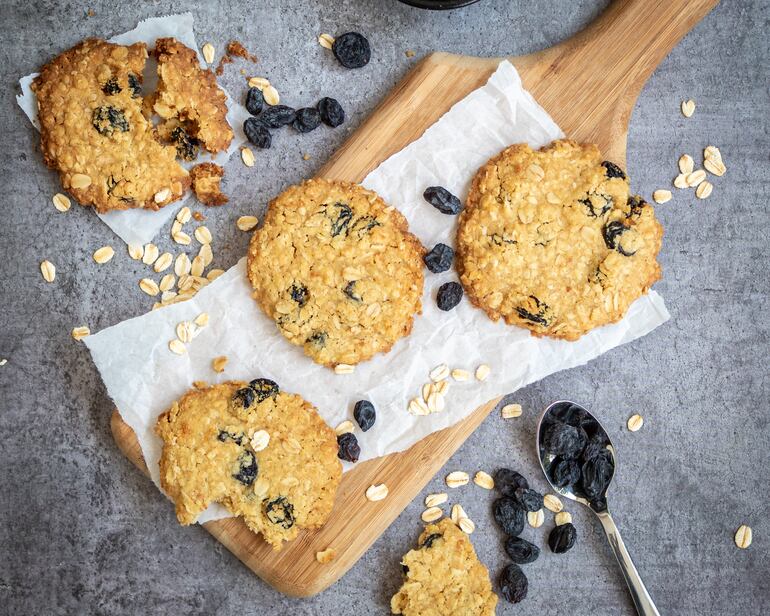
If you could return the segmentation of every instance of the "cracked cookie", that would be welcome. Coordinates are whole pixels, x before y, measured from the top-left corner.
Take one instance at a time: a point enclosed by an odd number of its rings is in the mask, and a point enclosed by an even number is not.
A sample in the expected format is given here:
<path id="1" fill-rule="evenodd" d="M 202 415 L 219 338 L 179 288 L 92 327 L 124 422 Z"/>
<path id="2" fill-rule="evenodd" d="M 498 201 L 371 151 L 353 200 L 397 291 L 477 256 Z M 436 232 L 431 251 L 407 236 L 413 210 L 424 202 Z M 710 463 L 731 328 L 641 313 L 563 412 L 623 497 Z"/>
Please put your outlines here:
<path id="1" fill-rule="evenodd" d="M 337 455 L 336 433 L 321 419 L 314 407 L 297 395 L 279 391 L 278 385 L 267 379 L 256 379 L 249 383 L 233 381 L 189 391 L 158 418 L 155 430 L 164 442 L 160 463 L 161 486 L 175 503 L 177 517 L 182 525 L 191 524 L 210 503 L 219 502 L 236 516 L 242 516 L 248 527 L 263 536 L 276 550 L 280 550 L 283 542 L 295 538 L 301 528 L 317 528 L 323 525 L 331 511 L 343 469 Z"/>
<path id="2" fill-rule="evenodd" d="M 407 553 L 401 561 L 405 577 L 403 585 L 391 600 L 391 613 L 409 616 L 447 616 L 462 615 L 487 616 L 494 615 L 497 602 L 497 597 L 492 588 L 487 568 L 479 561 L 469 538 L 447 517 L 437 523 L 426 526 L 418 541 L 418 548 Z"/>
<path id="3" fill-rule="evenodd" d="M 224 168 L 214 163 L 209 162 L 196 165 L 190 170 L 193 190 L 198 200 L 202 203 L 208 206 L 220 206 L 228 203 L 228 197 L 221 192 L 220 184 L 224 173 Z"/>
<path id="4" fill-rule="evenodd" d="M 603 160 L 597 146 L 559 139 L 535 152 L 527 144 L 514 144 L 489 161 L 477 172 L 460 218 L 457 239 L 457 260 L 461 281 L 471 301 L 495 321 L 502 317 L 507 323 L 527 328 L 535 335 L 574 340 L 594 328 L 621 320 L 632 302 L 645 293 L 662 274 L 656 258 L 660 249 L 663 232 L 651 206 L 640 197 L 629 195 L 629 182 L 624 172 L 613 163 Z"/>
<path id="5" fill-rule="evenodd" d="M 171 136 L 171 141 L 181 148 L 183 154 L 189 150 L 187 143 L 192 139 L 194 145 L 199 145 L 209 152 L 214 153 L 227 150 L 233 138 L 233 132 L 226 119 L 227 109 L 225 93 L 218 86 L 213 71 L 201 68 L 196 52 L 173 38 L 161 38 L 156 41 L 154 54 L 158 61 L 158 87 L 152 102 L 152 110 L 171 125 L 161 128 L 160 133 Z"/>
<path id="6" fill-rule="evenodd" d="M 81 204 L 93 206 L 99 212 L 137 208 L 157 209 L 181 197 L 190 184 L 188 173 L 175 161 L 175 148 L 162 145 L 156 140 L 152 125 L 142 113 L 142 74 L 148 52 L 142 42 L 126 47 L 95 39 L 87 39 L 61 54 L 44 66 L 31 85 L 38 100 L 42 154 L 47 166 L 58 170 L 63 187 Z"/>
<path id="7" fill-rule="evenodd" d="M 406 219 L 395 208 L 386 205 L 378 195 L 358 185 L 345 182 L 313 179 L 287 189 L 270 203 L 263 225 L 254 234 L 249 247 L 247 270 L 256 301 L 289 341 L 304 348 L 305 353 L 318 363 L 330 367 L 340 364 L 354 364 L 368 359 L 378 352 L 387 352 L 397 340 L 411 332 L 414 314 L 420 312 L 423 287 L 422 245 L 408 230 Z"/>

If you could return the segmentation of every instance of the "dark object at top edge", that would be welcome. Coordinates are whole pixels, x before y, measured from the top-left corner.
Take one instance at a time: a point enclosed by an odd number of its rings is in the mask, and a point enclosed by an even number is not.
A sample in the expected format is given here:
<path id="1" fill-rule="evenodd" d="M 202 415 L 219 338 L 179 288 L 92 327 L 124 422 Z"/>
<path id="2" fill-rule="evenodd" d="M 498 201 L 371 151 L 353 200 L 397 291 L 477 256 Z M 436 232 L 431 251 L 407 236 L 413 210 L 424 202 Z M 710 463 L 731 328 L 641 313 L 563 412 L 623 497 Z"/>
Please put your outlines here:
<path id="1" fill-rule="evenodd" d="M 476 3 L 479 0 L 398 0 L 403 3 L 418 8 L 432 10 L 449 10 L 466 6 Z"/>

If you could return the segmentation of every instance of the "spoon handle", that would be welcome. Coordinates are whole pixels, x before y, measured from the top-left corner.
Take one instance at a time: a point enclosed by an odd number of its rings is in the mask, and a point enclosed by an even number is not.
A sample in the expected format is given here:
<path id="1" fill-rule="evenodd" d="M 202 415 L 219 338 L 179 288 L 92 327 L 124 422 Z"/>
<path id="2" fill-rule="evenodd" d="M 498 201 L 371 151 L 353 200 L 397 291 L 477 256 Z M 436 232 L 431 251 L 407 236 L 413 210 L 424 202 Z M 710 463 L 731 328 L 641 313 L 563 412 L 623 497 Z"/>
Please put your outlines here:
<path id="1" fill-rule="evenodd" d="M 660 616 L 627 550 L 619 532 L 609 512 L 597 513 L 611 548 L 619 564 L 628 587 L 635 607 L 640 616 Z"/>

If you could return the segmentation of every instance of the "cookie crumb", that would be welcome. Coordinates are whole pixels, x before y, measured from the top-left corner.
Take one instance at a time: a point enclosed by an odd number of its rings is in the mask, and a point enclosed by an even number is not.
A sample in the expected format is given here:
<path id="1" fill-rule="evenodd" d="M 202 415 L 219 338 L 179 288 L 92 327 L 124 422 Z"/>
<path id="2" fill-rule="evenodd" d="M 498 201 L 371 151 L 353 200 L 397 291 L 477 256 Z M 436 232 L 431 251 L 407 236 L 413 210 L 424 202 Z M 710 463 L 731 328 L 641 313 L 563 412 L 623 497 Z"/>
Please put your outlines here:
<path id="1" fill-rule="evenodd" d="M 79 341 L 86 337 L 90 335 L 90 329 L 86 326 L 80 326 L 73 328 L 71 333 L 73 340 Z"/>
<path id="2" fill-rule="evenodd" d="M 217 356 L 212 361 L 212 368 L 215 372 L 220 373 L 224 372 L 226 365 L 228 361 L 228 356 Z"/>
<path id="3" fill-rule="evenodd" d="M 337 555 L 336 550 L 332 548 L 328 548 L 325 550 L 316 552 L 316 559 L 319 563 L 323 564 L 327 564 L 335 560 Z"/>
<path id="4" fill-rule="evenodd" d="M 193 167 L 190 172 L 193 190 L 198 200 L 202 203 L 208 206 L 220 206 L 228 203 L 228 197 L 221 192 L 220 184 L 224 174 L 224 169 L 220 166 L 214 163 L 209 162 L 199 164 Z"/>
<path id="5" fill-rule="evenodd" d="M 407 50 L 405 51 L 405 55 L 407 58 L 411 58 L 415 56 L 415 51 L 411 50 Z"/>

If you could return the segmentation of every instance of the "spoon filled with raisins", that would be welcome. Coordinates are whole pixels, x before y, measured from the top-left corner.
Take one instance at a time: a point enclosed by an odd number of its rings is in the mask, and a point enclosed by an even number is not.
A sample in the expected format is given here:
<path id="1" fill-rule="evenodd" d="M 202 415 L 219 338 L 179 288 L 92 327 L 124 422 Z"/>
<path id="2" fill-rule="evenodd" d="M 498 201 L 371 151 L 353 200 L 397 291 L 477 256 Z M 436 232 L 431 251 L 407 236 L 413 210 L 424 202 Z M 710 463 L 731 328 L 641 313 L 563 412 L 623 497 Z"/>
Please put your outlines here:
<path id="1" fill-rule="evenodd" d="M 593 511 L 601 523 L 612 550 L 620 566 L 638 613 L 642 616 L 660 616 L 625 546 L 608 508 L 607 491 L 614 476 L 616 464 L 616 452 L 605 429 L 585 408 L 570 401 L 557 401 L 548 406 L 543 413 L 538 424 L 536 443 L 539 461 L 546 477 L 552 488 L 560 495 L 583 504 Z M 556 527 L 549 541 L 554 552 L 561 551 L 562 544 L 574 543 L 575 530 L 571 523 Z"/>

